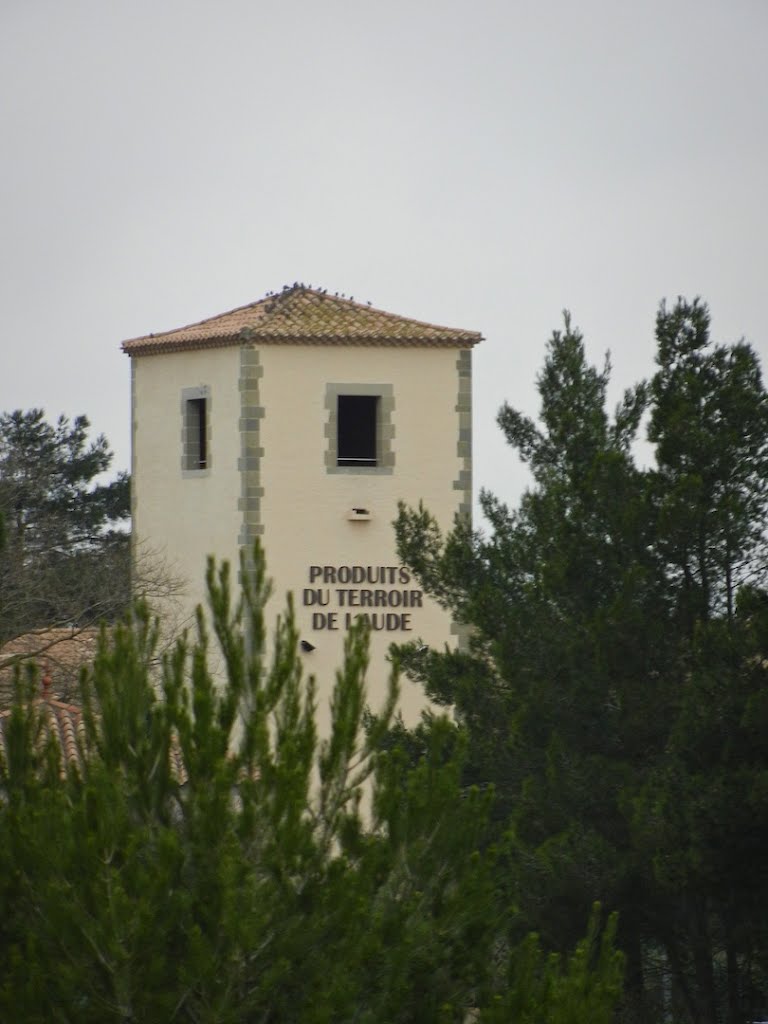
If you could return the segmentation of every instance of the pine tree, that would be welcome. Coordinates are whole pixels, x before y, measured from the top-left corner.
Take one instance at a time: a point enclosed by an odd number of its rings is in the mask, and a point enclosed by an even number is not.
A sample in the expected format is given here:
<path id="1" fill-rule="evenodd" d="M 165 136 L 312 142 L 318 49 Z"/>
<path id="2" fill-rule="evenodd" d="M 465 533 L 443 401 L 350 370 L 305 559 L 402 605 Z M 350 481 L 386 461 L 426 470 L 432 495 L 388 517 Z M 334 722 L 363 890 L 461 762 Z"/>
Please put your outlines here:
<path id="1" fill-rule="evenodd" d="M 129 514 L 129 483 L 125 473 L 104 484 L 98 478 L 108 470 L 112 456 L 103 434 L 89 442 L 87 417 L 79 416 L 72 422 L 62 415 L 54 425 L 47 422 L 41 409 L 0 414 L 0 510 L 5 520 L 6 542 L 0 557 L 0 639 L 7 639 L 36 628 L 73 624 L 80 626 L 119 614 L 127 607 L 129 590 L 128 535 L 122 529 Z"/>
<path id="2" fill-rule="evenodd" d="M 453 706 L 469 737 L 464 781 L 497 788 L 496 827 L 512 831 L 503 884 L 520 894 L 521 926 L 538 930 L 548 946 L 559 950 L 574 942 L 595 899 L 620 912 L 618 941 L 627 956 L 627 999 L 638 1019 L 653 1021 L 658 964 L 672 981 L 673 997 L 689 1021 L 742 1020 L 766 989 L 764 932 L 752 912 L 765 901 L 757 838 L 763 837 L 765 759 L 756 734 L 763 724 L 765 568 L 764 549 L 768 439 L 766 396 L 755 355 L 747 345 L 711 346 L 706 306 L 681 300 L 670 311 L 662 305 L 657 321 L 657 374 L 626 393 L 613 417 L 605 409 L 609 370 L 588 365 L 581 336 L 569 323 L 552 337 L 538 384 L 542 404 L 538 423 L 505 406 L 498 418 L 509 443 L 530 467 L 534 483 L 514 510 L 482 494 L 490 535 L 474 533 L 462 522 L 445 538 L 426 509 L 401 509 L 397 525 L 399 552 L 426 589 L 472 629 L 469 652 L 403 651 L 404 665 L 436 701 Z M 633 442 L 645 410 L 657 465 L 644 471 L 634 463 Z"/>
<path id="3" fill-rule="evenodd" d="M 747 344 L 713 345 L 710 340 L 710 316 L 707 307 L 698 300 L 689 303 L 680 299 L 671 310 L 662 305 L 656 323 L 658 369 L 651 382 L 653 406 L 648 437 L 655 445 L 657 466 L 653 478 L 664 554 L 680 580 L 679 590 L 689 624 L 723 611 L 730 621 L 733 617 L 736 591 L 743 582 L 764 585 L 766 570 L 764 536 L 768 496 L 768 402 L 755 352 Z"/>
<path id="4" fill-rule="evenodd" d="M 149 668 L 158 632 L 145 609 L 103 641 L 92 673 L 84 679 L 85 732 L 80 768 L 61 776 L 57 750 L 38 744 L 38 712 L 20 699 L 5 732 L 6 759 L 0 762 L 0 925 L 0 1018 L 89 1022 L 345 1022 L 462 1023 L 470 1012 L 492 1022 L 513 1005 L 521 1020 L 568 1024 L 567 1005 L 579 1005 L 593 1021 L 607 1020 L 620 985 L 621 959 L 611 948 L 611 932 L 592 931 L 566 964 L 549 960 L 532 937 L 518 950 L 508 944 L 509 906 L 497 901 L 492 880 L 496 851 L 488 841 L 489 792 L 459 789 L 463 736 L 447 719 L 433 722 L 424 755 L 413 765 L 403 750 L 384 746 L 398 691 L 394 673 L 384 706 L 363 729 L 368 648 L 364 625 L 350 631 L 333 695 L 330 735 L 316 736 L 314 682 L 304 678 L 291 603 L 268 641 L 263 609 L 269 589 L 258 547 L 251 563 L 240 566 L 245 590 L 238 601 L 230 593 L 230 569 L 209 564 L 210 615 L 199 612 L 196 639 L 182 639 L 164 661 L 159 695 Z M 209 668 L 214 647 L 225 669 L 226 685 L 219 688 Z"/>

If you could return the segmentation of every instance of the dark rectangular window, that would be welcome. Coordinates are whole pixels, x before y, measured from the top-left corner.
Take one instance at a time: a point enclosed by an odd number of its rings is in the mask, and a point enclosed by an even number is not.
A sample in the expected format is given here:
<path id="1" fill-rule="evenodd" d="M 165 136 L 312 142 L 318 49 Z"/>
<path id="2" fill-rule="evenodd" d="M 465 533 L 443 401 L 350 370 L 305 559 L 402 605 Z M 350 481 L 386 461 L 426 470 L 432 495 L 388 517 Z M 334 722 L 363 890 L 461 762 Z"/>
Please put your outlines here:
<path id="1" fill-rule="evenodd" d="M 206 469 L 208 464 L 207 441 L 207 400 L 204 398 L 188 399 L 186 405 L 186 453 L 187 469 L 192 470 Z"/>
<path id="2" fill-rule="evenodd" d="M 377 436 L 378 396 L 358 395 L 339 395 L 337 409 L 337 461 L 339 466 L 377 466 Z"/>

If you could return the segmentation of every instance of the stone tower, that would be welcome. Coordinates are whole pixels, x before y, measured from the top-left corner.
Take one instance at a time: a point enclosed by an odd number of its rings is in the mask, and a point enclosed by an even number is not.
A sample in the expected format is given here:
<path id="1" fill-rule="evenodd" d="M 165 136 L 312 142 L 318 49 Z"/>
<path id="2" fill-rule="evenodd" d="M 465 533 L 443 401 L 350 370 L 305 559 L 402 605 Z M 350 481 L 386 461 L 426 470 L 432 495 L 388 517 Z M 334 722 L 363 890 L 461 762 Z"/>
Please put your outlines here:
<path id="1" fill-rule="evenodd" d="M 173 572 L 187 581 L 186 603 L 189 613 L 202 600 L 205 557 L 209 553 L 237 564 L 240 549 L 261 537 L 276 590 L 269 610 L 278 613 L 287 590 L 293 591 L 305 651 L 306 670 L 316 675 L 321 709 L 327 702 L 347 627 L 357 614 L 368 616 L 372 632 L 370 695 L 374 708 L 385 677 L 388 645 L 416 638 L 440 647 L 456 640 L 448 614 L 424 596 L 397 559 L 392 524 L 400 498 L 413 506 L 421 500 L 446 528 L 456 512 L 471 514 L 471 354 L 480 334 L 404 318 L 317 290 L 295 286 L 251 304 L 188 326 L 123 342 L 123 350 L 131 357 L 133 521 L 136 541 L 164 554 Z M 424 697 L 405 685 L 402 704 L 405 718 L 413 722 Z"/>

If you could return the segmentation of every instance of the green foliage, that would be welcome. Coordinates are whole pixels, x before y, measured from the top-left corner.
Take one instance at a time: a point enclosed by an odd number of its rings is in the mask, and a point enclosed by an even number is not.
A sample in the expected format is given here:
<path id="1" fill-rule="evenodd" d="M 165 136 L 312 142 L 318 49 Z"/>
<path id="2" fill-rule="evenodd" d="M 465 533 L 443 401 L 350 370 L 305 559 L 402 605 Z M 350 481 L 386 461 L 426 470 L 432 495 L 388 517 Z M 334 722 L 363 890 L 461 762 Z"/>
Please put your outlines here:
<path id="1" fill-rule="evenodd" d="M 233 602 L 229 567 L 208 567 L 210 614 L 199 613 L 196 640 L 181 639 L 164 661 L 160 680 L 150 675 L 158 633 L 145 608 L 103 640 L 93 670 L 83 678 L 82 769 L 60 774 L 57 750 L 40 745 L 40 712 L 21 690 L 6 732 L 7 760 L 0 765 L 0 1019 L 78 1022 L 335 1022 L 462 1022 L 472 1013 L 493 1022 L 513 1007 L 522 1019 L 561 1024 L 570 1001 L 594 1021 L 607 1020 L 620 983 L 621 957 L 610 952 L 612 924 L 600 936 L 598 921 L 568 963 L 554 963 L 532 939 L 517 949 L 509 944 L 509 907 L 499 900 L 493 881 L 498 852 L 488 840 L 489 792 L 460 788 L 464 737 L 448 720 L 435 719 L 424 735 L 424 752 L 413 762 L 400 746 L 383 747 L 398 692 L 393 674 L 384 706 L 363 730 L 368 645 L 364 626 L 351 630 L 333 693 L 330 735 L 316 735 L 314 681 L 304 679 L 291 603 L 267 643 L 263 609 L 269 589 L 259 548 L 242 566 L 243 594 Z M 218 686 L 210 667 L 214 660 L 225 667 L 226 685 Z"/>
<path id="2" fill-rule="evenodd" d="M 712 346 L 706 306 L 681 300 L 657 315 L 657 373 L 627 392 L 613 415 L 606 410 L 609 363 L 600 371 L 587 363 L 582 338 L 566 314 L 564 331 L 554 332 L 538 382 L 542 409 L 537 423 L 505 405 L 498 418 L 507 440 L 531 469 L 533 485 L 513 510 L 486 493 L 480 497 L 491 533 L 475 533 L 463 521 L 445 538 L 426 509 L 401 508 L 397 524 L 399 553 L 431 594 L 472 629 L 469 651 L 440 653 L 403 649 L 403 665 L 436 701 L 453 705 L 468 736 L 464 783 L 497 788 L 496 828 L 510 830 L 498 886 L 519 894 L 519 928 L 539 931 L 546 947 L 561 951 L 576 942 L 594 900 L 620 912 L 618 939 L 627 956 L 627 1010 L 638 1020 L 655 1020 L 659 1005 L 689 1021 L 744 1020 L 768 997 L 768 936 L 759 914 L 768 896 L 762 862 L 768 808 L 765 700 L 767 643 L 765 533 L 768 468 L 768 403 L 755 353 L 746 345 Z M 657 464 L 642 470 L 634 460 L 633 443 L 645 412 Z"/>
<path id="3" fill-rule="evenodd" d="M 41 409 L 0 414 L 0 512 L 5 526 L 5 542 L 0 552 L 0 639 L 16 636 L 30 629 L 71 623 L 82 625 L 124 611 L 128 602 L 128 537 L 118 529 L 129 514 L 129 482 L 125 473 L 106 484 L 96 481 L 110 466 L 112 455 L 103 434 L 89 442 L 87 417 L 79 416 L 73 422 L 62 416 L 54 425 L 47 422 Z"/>
<path id="4" fill-rule="evenodd" d="M 656 445 L 657 469 L 652 479 L 660 524 L 660 544 L 669 563 L 681 575 L 681 600 L 685 600 L 689 627 L 715 610 L 733 616 L 736 590 L 741 583 L 751 579 L 759 563 L 755 556 L 763 544 L 768 497 L 768 402 L 755 353 L 748 345 L 711 346 L 709 335 L 710 317 L 706 306 L 697 301 L 690 304 L 680 301 L 671 312 L 662 306 L 657 319 L 658 369 L 651 383 L 653 406 L 648 438 Z"/>
<path id="5" fill-rule="evenodd" d="M 497 995 L 489 1008 L 481 1016 L 482 1024 L 506 1024 L 512 1020 L 517 1024 L 538 1024 L 540 1007 L 548 1006 L 550 1024 L 609 1024 L 613 1021 L 622 979 L 622 957 L 613 947 L 616 922 L 615 916 L 604 929 L 600 927 L 600 906 L 595 905 L 586 937 L 578 942 L 574 951 L 568 958 L 567 969 L 563 970 L 561 957 L 557 954 L 543 954 L 537 935 L 530 935 L 521 944 L 510 964 L 508 982 L 505 993 Z"/>

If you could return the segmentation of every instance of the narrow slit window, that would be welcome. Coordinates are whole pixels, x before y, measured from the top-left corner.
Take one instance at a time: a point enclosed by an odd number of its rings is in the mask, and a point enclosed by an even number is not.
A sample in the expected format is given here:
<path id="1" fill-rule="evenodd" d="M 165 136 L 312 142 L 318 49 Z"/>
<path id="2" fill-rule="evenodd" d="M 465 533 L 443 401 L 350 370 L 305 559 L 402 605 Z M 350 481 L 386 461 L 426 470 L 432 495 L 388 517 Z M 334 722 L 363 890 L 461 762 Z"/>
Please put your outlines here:
<path id="1" fill-rule="evenodd" d="M 207 400 L 203 398 L 187 399 L 186 410 L 187 470 L 198 470 L 207 468 L 208 463 L 207 428 Z"/>
<path id="2" fill-rule="evenodd" d="M 358 395 L 339 395 L 337 409 L 338 434 L 337 439 L 337 466 L 377 466 L 377 444 L 378 396 Z"/>

